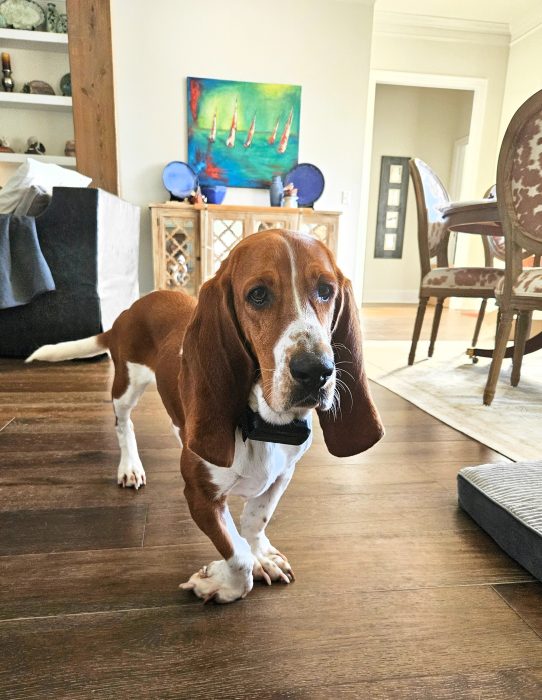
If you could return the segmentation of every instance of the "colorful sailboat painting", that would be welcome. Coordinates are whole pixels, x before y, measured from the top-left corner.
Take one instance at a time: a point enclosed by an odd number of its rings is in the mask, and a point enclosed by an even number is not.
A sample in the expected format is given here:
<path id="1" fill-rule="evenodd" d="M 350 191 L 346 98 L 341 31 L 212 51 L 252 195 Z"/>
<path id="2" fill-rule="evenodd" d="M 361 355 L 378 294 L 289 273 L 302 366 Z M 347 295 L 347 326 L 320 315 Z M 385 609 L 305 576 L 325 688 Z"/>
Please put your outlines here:
<path id="1" fill-rule="evenodd" d="M 278 153 L 283 153 L 287 150 L 290 135 L 291 127 L 293 116 L 293 108 L 292 108 L 289 115 L 277 149 Z"/>
<path id="2" fill-rule="evenodd" d="M 277 118 L 273 131 L 268 140 L 269 145 L 273 145 L 275 142 L 278 129 L 280 121 L 280 118 Z"/>
<path id="3" fill-rule="evenodd" d="M 222 184 L 233 187 L 268 188 L 274 174 L 288 172 L 297 164 L 300 124 L 301 86 L 235 81 L 188 77 L 187 85 L 188 161 L 197 174 L 201 184 Z"/>
<path id="4" fill-rule="evenodd" d="M 214 143 L 216 140 L 216 130 L 217 118 L 217 114 L 216 109 L 213 116 L 213 119 L 212 124 L 208 139 L 210 143 Z"/>
<path id="5" fill-rule="evenodd" d="M 229 135 L 226 141 L 226 145 L 228 148 L 232 148 L 235 146 L 235 142 L 237 127 L 237 100 L 236 98 L 235 105 Z"/>
<path id="6" fill-rule="evenodd" d="M 245 148 L 247 148 L 251 146 L 255 131 L 256 117 L 256 115 L 254 115 L 244 144 L 243 144 Z"/>

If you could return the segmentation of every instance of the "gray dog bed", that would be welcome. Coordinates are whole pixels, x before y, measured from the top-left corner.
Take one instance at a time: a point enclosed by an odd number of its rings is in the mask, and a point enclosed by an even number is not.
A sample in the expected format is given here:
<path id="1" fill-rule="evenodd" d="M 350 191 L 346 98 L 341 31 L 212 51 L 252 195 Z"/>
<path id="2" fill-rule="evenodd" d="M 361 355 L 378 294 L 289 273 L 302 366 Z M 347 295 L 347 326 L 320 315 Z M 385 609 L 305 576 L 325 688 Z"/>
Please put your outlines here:
<path id="1" fill-rule="evenodd" d="M 497 543 L 510 556 L 537 578 L 542 580 L 542 462 L 488 464 L 464 468 L 458 473 L 458 496 L 460 505 Z"/>

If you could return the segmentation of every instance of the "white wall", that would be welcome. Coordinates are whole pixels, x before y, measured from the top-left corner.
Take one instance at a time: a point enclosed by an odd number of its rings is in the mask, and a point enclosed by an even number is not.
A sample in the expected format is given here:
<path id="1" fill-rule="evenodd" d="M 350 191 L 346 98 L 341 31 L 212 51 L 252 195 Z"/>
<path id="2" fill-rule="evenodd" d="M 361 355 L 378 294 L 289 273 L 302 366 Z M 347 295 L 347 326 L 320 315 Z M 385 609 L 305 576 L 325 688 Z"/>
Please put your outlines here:
<path id="1" fill-rule="evenodd" d="M 344 211 L 340 227 L 339 261 L 346 273 L 352 277 L 357 255 L 361 255 L 364 245 L 358 234 L 363 145 L 372 30 L 372 1 L 298 0 L 286 7 L 258 0 L 210 0 L 197 4 L 183 0 L 164 0 L 150 5 L 142 0 L 131 0 L 127 18 L 125 0 L 112 0 L 112 30 L 117 119 L 117 131 L 121 196 L 145 208 L 150 202 L 166 200 L 167 194 L 161 183 L 161 171 L 168 161 L 186 159 L 186 77 L 190 76 L 302 85 L 299 159 L 317 164 L 325 175 L 326 189 L 316 208 Z M 146 210 L 143 216 L 140 277 L 142 292 L 152 288 L 150 222 Z M 226 202 L 268 204 L 268 192 L 230 189 Z M 352 192 L 351 205 L 346 209 L 341 203 L 341 191 Z"/>
<path id="2" fill-rule="evenodd" d="M 501 139 L 511 119 L 515 112 L 527 98 L 542 88 L 542 72 L 540 68 L 542 64 L 542 25 L 537 30 L 533 31 L 511 45 L 510 50 L 500 126 L 500 133 Z"/>
<path id="3" fill-rule="evenodd" d="M 363 291 L 363 302 L 417 303 L 420 278 L 420 270 L 417 237 L 417 218 L 414 191 L 409 182 L 409 189 L 402 259 L 374 259 L 374 254 L 381 159 L 383 155 L 418 157 L 430 164 L 445 186 L 449 189 L 454 145 L 455 141 L 468 135 L 472 102 L 472 92 L 389 85 L 377 85 L 376 91 L 366 256 Z"/>

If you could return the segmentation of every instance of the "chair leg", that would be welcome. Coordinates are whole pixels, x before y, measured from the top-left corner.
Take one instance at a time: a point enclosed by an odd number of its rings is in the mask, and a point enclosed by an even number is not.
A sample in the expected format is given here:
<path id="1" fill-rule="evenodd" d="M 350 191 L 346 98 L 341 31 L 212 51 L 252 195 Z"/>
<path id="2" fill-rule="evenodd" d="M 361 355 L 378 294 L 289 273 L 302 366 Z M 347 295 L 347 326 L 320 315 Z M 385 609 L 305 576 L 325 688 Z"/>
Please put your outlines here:
<path id="1" fill-rule="evenodd" d="M 487 304 L 487 299 L 483 299 L 480 308 L 476 323 L 472 343 L 472 347 L 476 348 L 480 332 L 484 318 L 486 310 Z"/>
<path id="2" fill-rule="evenodd" d="M 512 324 L 514 313 L 511 308 L 501 312 L 493 356 L 489 371 L 483 398 L 483 403 L 489 407 L 494 397 L 502 363 L 506 349 L 508 338 Z"/>
<path id="3" fill-rule="evenodd" d="M 436 305 L 434 315 L 431 333 L 430 343 L 428 353 L 428 357 L 433 357 L 434 347 L 438 333 L 439 326 L 441 318 L 443 306 L 445 299 L 443 298 L 441 299 L 439 298 Z"/>
<path id="4" fill-rule="evenodd" d="M 414 362 L 417 345 L 419 338 L 428 301 L 428 297 L 420 297 L 414 328 L 411 347 L 408 360 L 408 365 L 412 365 Z"/>
<path id="5" fill-rule="evenodd" d="M 513 364 L 511 378 L 511 385 L 515 387 L 519 384 L 520 379 L 522 362 L 524 354 L 526 342 L 530 334 L 532 315 L 532 311 L 523 311 L 518 313 L 516 324 L 514 347 Z"/>

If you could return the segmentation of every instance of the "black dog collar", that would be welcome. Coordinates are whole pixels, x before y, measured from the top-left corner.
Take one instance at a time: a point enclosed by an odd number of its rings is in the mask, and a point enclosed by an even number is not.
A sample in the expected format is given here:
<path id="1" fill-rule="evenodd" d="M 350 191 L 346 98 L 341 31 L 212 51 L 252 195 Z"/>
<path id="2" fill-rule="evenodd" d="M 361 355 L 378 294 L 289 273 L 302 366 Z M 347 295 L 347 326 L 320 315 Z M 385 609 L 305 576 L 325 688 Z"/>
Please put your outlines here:
<path id="1" fill-rule="evenodd" d="M 287 424 L 281 425 L 270 424 L 263 419 L 259 413 L 253 411 L 247 406 L 240 420 L 239 425 L 242 432 L 243 442 L 248 439 L 252 440 L 301 446 L 307 440 L 310 435 L 311 431 L 306 420 L 296 419 Z"/>

